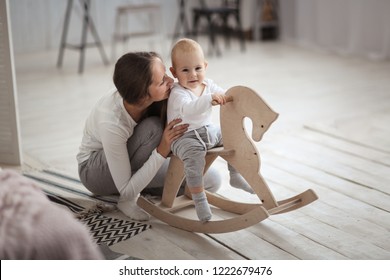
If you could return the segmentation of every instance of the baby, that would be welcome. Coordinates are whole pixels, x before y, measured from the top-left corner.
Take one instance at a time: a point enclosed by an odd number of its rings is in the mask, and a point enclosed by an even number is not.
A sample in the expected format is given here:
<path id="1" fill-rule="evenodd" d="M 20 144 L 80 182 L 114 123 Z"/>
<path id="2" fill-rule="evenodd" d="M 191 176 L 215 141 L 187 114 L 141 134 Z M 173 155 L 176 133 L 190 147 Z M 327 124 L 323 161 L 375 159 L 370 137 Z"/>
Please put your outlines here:
<path id="1" fill-rule="evenodd" d="M 225 90 L 220 87 L 211 80 L 205 77 L 207 65 L 201 46 L 196 42 L 190 39 L 180 39 L 173 47 L 171 54 L 172 66 L 170 70 L 173 76 L 178 79 L 178 83 L 175 83 L 172 89 L 168 100 L 167 119 L 168 122 L 177 118 L 181 118 L 183 123 L 189 124 L 188 131 L 181 137 L 172 143 L 171 149 L 173 154 L 177 156 L 183 161 L 187 185 L 192 196 L 194 202 L 197 215 L 200 220 L 205 222 L 211 219 L 212 215 L 204 190 L 203 179 L 203 173 L 205 165 L 205 157 L 207 150 L 223 145 L 220 128 L 212 123 L 212 105 L 224 105 L 227 101 L 225 94 Z M 244 179 L 233 167 L 228 164 L 228 168 L 230 175 L 230 185 L 253 194 L 254 192 Z"/>

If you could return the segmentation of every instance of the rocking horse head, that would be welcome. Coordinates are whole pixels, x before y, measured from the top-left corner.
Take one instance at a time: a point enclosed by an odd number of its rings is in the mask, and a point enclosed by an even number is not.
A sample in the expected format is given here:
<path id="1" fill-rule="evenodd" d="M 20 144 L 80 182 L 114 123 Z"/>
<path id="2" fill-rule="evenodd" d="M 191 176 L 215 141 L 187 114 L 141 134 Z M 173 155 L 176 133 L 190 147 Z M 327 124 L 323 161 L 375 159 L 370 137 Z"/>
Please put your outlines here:
<path id="1" fill-rule="evenodd" d="M 271 109 L 256 92 L 249 88 L 242 86 L 236 86 L 229 89 L 225 94 L 232 97 L 233 101 L 221 107 L 221 127 L 224 140 L 224 145 L 229 145 L 229 140 L 224 135 L 233 135 L 242 134 L 240 130 L 245 130 L 244 125 L 244 118 L 247 117 L 251 119 L 253 127 L 252 130 L 252 139 L 258 142 L 261 140 L 263 135 L 277 118 L 278 114 Z M 236 137 L 235 141 L 240 140 Z"/>

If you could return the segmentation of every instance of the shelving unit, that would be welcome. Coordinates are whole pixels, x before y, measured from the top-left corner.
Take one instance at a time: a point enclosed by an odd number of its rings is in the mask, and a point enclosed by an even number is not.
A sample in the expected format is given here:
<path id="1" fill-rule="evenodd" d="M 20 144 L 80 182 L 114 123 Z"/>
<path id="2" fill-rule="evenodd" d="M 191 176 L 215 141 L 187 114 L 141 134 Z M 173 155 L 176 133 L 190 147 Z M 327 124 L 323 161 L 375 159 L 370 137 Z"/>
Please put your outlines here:
<path id="1" fill-rule="evenodd" d="M 255 19 L 253 32 L 253 36 L 254 40 L 276 40 L 279 36 L 279 6 L 278 0 L 257 0 L 256 2 L 255 15 Z"/>

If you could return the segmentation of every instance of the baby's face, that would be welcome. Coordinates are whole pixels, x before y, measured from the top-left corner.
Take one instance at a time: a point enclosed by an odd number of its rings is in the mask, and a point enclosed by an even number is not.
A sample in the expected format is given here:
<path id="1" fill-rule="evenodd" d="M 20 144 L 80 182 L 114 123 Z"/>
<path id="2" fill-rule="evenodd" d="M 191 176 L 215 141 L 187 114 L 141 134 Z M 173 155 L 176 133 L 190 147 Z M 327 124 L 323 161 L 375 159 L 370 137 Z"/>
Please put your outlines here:
<path id="1" fill-rule="evenodd" d="M 201 86 L 205 78 L 205 72 L 207 65 L 201 52 L 193 52 L 191 53 L 183 53 L 179 54 L 176 58 L 175 64 L 174 75 L 178 80 L 179 84 L 184 87 L 193 90 Z"/>

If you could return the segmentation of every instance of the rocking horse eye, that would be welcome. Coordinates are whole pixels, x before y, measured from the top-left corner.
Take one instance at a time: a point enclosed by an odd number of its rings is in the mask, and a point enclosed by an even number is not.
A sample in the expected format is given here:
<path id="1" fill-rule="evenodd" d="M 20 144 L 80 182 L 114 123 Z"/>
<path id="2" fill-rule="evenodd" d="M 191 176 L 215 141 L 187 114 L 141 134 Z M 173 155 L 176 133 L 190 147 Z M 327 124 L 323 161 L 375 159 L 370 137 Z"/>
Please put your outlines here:
<path id="1" fill-rule="evenodd" d="M 264 125 L 261 125 L 261 128 L 264 128 Z"/>

